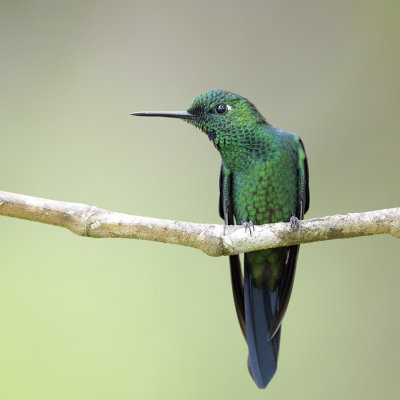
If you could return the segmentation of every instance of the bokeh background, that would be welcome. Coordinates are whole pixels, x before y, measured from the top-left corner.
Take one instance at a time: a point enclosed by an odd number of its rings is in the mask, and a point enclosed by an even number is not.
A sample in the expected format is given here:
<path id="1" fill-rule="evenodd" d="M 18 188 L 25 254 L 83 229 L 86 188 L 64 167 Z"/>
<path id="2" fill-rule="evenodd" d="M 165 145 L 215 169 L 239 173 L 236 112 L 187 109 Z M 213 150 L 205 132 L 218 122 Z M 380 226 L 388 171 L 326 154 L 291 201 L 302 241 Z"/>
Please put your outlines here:
<path id="1" fill-rule="evenodd" d="M 273 125 L 301 134 L 308 153 L 311 182 L 311 217 L 399 206 L 399 188 L 400 8 L 398 1 L 200 1 L 12 1 L 0 0 L 0 107 L 0 190 L 91 205 L 137 215 L 220 224 L 217 210 L 219 155 L 201 132 L 177 120 L 132 118 L 128 113 L 148 109 L 186 109 L 193 97 L 206 90 L 219 87 L 247 96 Z M 129 240 L 81 238 L 57 227 L 0 217 L 0 398 L 6 400 L 33 399 L 262 399 L 360 399 L 395 398 L 399 393 L 399 241 L 388 235 L 304 245 L 301 250 L 293 296 L 283 326 L 278 373 L 266 391 L 259 391 L 247 373 L 245 344 L 238 326 L 231 294 L 227 258 L 210 258 L 198 251 L 177 246 Z"/>

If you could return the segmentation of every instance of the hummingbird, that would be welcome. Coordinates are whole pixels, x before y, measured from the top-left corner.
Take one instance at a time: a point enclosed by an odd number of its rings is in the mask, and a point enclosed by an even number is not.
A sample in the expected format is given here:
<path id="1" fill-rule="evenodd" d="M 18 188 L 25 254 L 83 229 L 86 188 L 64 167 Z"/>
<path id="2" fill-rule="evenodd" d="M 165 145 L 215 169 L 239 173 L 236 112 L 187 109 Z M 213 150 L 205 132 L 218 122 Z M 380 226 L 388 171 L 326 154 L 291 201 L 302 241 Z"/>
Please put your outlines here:
<path id="1" fill-rule="evenodd" d="M 251 102 L 236 94 L 220 89 L 216 89 L 204 93 L 194 98 L 187 111 L 153 111 L 137 112 L 130 115 L 139 116 L 179 118 L 203 131 L 219 152 L 222 158 L 219 180 L 219 213 L 226 225 L 242 224 L 251 236 L 257 225 L 280 222 L 291 222 L 293 230 L 297 228 L 309 206 L 308 164 L 303 143 L 298 135 L 279 129 L 268 123 Z M 248 346 L 248 371 L 259 388 L 265 388 L 276 372 L 280 340 L 281 324 L 288 306 L 294 279 L 299 245 L 287 247 L 277 248 L 244 253 L 244 280 L 239 255 L 229 256 L 232 290 L 238 321 Z"/>

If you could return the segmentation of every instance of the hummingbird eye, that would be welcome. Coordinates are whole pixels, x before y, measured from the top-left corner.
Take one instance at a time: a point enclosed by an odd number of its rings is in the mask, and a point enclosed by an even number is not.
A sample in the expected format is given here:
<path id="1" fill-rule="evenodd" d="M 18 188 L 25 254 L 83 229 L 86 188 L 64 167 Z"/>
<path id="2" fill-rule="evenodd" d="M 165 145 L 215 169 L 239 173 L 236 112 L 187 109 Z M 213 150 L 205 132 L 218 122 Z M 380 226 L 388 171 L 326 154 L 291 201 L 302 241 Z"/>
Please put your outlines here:
<path id="1" fill-rule="evenodd" d="M 221 115 L 226 113 L 226 112 L 232 108 L 230 105 L 224 104 L 220 104 L 215 107 L 214 112 Z"/>

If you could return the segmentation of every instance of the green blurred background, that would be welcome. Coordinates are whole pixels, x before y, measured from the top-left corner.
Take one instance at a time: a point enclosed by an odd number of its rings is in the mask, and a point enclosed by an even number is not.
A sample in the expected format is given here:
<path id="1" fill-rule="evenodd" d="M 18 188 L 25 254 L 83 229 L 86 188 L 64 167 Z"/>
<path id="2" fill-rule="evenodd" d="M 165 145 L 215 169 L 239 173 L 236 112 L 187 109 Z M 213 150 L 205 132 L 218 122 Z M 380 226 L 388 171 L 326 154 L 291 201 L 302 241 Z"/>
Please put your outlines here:
<path id="1" fill-rule="evenodd" d="M 218 86 L 248 97 L 271 123 L 301 135 L 308 153 L 311 181 L 311 217 L 399 206 L 399 151 L 400 49 L 399 1 L 232 1 L 227 2 L 99 1 L 0 1 L 0 60 L 1 104 L 0 134 L 1 190 L 60 200 L 85 203 L 107 209 L 139 215 L 209 223 L 221 223 L 217 212 L 219 155 L 201 132 L 177 120 L 133 119 L 128 113 L 148 109 L 185 109 L 195 95 Z M 246 369 L 246 347 L 237 322 L 232 299 L 227 258 L 210 258 L 198 251 L 176 246 L 130 240 L 86 239 L 56 227 L 0 217 L 0 399 L 218 399 L 283 399 L 394 398 L 399 395 L 399 293 L 398 240 L 385 236 L 303 245 L 293 295 L 283 326 L 278 373 L 266 391 L 257 390 Z"/>

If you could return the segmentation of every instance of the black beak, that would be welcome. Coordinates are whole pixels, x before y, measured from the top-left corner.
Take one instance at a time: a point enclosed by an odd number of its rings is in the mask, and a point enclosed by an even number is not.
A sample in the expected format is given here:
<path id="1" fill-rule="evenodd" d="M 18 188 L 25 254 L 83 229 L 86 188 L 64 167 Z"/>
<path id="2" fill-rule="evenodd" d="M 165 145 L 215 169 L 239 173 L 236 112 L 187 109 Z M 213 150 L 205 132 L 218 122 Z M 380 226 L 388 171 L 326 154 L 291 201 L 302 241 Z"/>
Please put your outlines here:
<path id="1" fill-rule="evenodd" d="M 140 116 L 161 117 L 177 118 L 184 119 L 192 119 L 197 117 L 197 116 L 186 111 L 146 111 L 142 112 L 136 112 L 129 115 Z"/>

